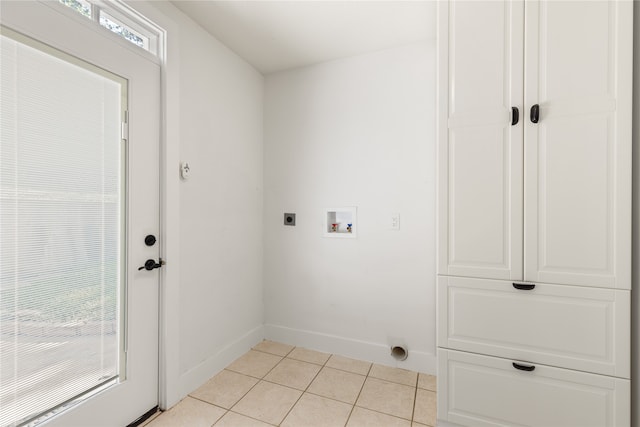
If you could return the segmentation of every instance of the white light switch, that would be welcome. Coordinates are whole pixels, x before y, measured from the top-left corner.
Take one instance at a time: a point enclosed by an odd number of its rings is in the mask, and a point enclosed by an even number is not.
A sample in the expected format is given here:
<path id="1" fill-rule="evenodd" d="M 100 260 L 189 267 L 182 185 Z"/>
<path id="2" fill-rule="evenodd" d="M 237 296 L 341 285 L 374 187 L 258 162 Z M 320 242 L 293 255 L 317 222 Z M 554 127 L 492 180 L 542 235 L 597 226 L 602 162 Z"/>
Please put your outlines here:
<path id="1" fill-rule="evenodd" d="M 390 228 L 393 230 L 399 230 L 400 228 L 400 214 L 398 213 L 393 213 L 391 216 L 391 221 Z"/>

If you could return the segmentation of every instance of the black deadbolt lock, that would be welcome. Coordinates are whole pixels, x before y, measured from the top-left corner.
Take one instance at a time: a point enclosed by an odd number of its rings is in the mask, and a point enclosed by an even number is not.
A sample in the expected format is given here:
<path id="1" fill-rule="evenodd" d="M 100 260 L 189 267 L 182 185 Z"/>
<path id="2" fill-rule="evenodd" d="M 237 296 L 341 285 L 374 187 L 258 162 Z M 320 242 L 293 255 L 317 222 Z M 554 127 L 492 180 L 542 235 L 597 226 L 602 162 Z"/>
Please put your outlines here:
<path id="1" fill-rule="evenodd" d="M 146 245 L 149 246 L 153 246 L 156 242 L 156 237 L 153 235 L 147 235 L 144 240 Z"/>

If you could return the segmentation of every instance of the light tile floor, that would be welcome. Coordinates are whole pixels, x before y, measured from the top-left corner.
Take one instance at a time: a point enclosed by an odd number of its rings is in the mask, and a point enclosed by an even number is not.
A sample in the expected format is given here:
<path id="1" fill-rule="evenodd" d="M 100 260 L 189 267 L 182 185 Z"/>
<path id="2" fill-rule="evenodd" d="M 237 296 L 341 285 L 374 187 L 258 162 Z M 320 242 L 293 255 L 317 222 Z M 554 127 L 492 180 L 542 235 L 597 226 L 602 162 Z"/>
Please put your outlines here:
<path id="1" fill-rule="evenodd" d="M 174 407 L 150 421 L 147 427 L 205 427 L 216 426 L 255 427 L 266 426 L 299 427 L 361 426 L 372 427 L 410 427 L 435 426 L 436 414 L 436 382 L 434 376 L 319 352 L 270 341 L 263 341 L 196 390 Z"/>

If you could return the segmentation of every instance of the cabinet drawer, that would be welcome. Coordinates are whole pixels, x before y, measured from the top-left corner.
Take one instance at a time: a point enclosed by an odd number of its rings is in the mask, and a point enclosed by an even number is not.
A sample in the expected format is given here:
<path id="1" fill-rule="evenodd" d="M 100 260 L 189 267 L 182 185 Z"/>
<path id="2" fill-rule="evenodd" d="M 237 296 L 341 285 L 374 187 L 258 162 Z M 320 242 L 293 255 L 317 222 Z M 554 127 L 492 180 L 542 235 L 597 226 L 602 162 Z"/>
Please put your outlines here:
<path id="1" fill-rule="evenodd" d="M 630 381 L 622 379 L 539 365 L 532 371 L 523 371 L 514 368 L 512 360 L 455 351 L 438 349 L 438 416 L 441 420 L 468 426 L 529 426 L 552 427 L 606 427 L 630 425 Z"/>
<path id="2" fill-rule="evenodd" d="M 468 351 L 502 357 L 626 378 L 630 378 L 630 291 L 541 284 L 536 284 L 533 290 L 517 290 L 511 282 L 503 281 L 449 277 L 438 277 L 438 347 Z"/>

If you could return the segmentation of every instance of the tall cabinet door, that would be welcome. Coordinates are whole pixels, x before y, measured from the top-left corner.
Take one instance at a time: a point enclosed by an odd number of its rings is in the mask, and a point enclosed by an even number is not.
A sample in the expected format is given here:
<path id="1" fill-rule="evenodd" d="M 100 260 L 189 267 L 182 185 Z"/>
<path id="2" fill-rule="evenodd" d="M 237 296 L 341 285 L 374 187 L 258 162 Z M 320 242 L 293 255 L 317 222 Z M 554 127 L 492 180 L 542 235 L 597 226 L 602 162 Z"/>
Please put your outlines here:
<path id="1" fill-rule="evenodd" d="M 503 279 L 522 279 L 522 235 L 523 95 L 523 43 L 524 6 L 522 1 L 454 1 L 439 4 L 439 28 L 438 32 L 440 81 L 438 97 L 438 153 L 439 219 L 438 274 Z M 512 107 L 519 109 L 519 122 L 512 125 Z"/>
<path id="2" fill-rule="evenodd" d="M 525 68 L 525 106 L 538 105 L 538 123 L 533 123 L 528 109 L 525 124 L 525 280 L 624 289 L 630 289 L 631 205 L 631 64 L 632 2 L 604 1 L 575 2 L 571 1 L 526 1 Z"/>

